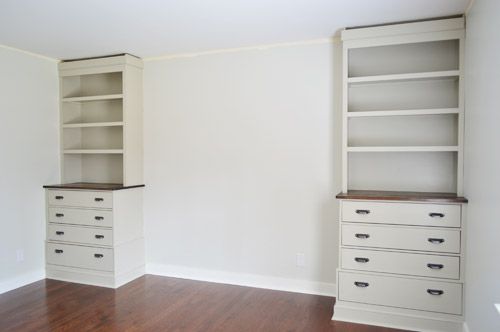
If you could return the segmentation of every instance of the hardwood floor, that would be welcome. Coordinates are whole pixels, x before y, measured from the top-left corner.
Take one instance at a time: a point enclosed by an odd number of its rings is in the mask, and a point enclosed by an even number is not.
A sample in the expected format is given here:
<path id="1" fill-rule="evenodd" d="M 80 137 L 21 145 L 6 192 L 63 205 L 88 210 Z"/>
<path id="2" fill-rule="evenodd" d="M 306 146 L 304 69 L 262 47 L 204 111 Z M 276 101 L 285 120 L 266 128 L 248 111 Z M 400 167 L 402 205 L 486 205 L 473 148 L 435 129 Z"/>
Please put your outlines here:
<path id="1" fill-rule="evenodd" d="M 334 298 L 245 287 L 146 275 L 116 290 L 51 280 L 43 280 L 0 295 L 0 331 L 183 331 L 231 331 L 244 332 L 267 331 L 271 332 L 284 331 L 378 332 L 394 332 L 399 330 L 331 321 L 331 317 Z"/>

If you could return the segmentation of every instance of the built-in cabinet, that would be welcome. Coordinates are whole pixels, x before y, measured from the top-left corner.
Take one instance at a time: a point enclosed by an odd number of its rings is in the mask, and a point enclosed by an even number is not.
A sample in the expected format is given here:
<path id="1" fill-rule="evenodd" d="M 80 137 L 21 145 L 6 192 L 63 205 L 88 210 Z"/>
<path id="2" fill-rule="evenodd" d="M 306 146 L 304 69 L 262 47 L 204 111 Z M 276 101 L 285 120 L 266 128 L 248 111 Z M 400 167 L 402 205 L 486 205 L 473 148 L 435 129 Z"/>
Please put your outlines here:
<path id="1" fill-rule="evenodd" d="M 340 204 L 339 227 L 339 266 L 337 270 L 337 298 L 332 319 L 422 331 L 461 331 L 464 314 L 464 244 L 466 199 L 462 197 L 463 191 L 464 98 L 463 89 L 464 18 L 448 19 L 351 29 L 342 31 L 343 55 L 343 87 L 342 192 L 337 195 Z"/>
<path id="2" fill-rule="evenodd" d="M 73 61 L 64 61 L 59 64 L 60 94 L 61 184 L 46 185 L 46 214 L 47 226 L 46 249 L 46 265 L 47 277 L 56 279 L 110 287 L 117 287 L 144 274 L 144 246 L 142 212 L 143 173 L 142 168 L 142 61 L 130 55 L 124 55 Z"/>

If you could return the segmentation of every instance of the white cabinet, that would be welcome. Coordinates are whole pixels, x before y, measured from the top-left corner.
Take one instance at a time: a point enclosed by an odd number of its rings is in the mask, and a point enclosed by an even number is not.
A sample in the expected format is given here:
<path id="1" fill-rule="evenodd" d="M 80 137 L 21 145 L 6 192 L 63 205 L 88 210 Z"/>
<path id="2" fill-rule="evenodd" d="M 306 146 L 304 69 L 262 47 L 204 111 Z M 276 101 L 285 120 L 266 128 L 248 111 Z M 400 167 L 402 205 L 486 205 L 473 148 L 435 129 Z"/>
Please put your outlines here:
<path id="1" fill-rule="evenodd" d="M 463 193 L 464 100 L 463 91 L 464 18 L 445 19 L 361 28 L 346 29 L 342 32 L 343 54 L 342 87 L 342 192 L 337 195 L 340 203 L 339 226 L 339 266 L 337 270 L 337 296 L 332 319 L 374 325 L 421 331 L 461 331 L 464 314 L 464 271 L 465 198 L 461 197 Z"/>
<path id="2" fill-rule="evenodd" d="M 142 209 L 143 176 L 142 171 L 142 59 L 126 54 L 113 56 L 72 61 L 62 61 L 59 65 L 60 91 L 61 184 L 46 185 L 46 218 L 47 222 L 46 251 L 46 273 L 48 278 L 109 287 L 117 287 L 144 274 L 144 247 Z"/>
<path id="3" fill-rule="evenodd" d="M 99 191 L 92 191 L 72 189 L 62 189 L 65 185 L 60 185 L 58 189 L 46 189 L 47 203 L 47 222 L 46 265 L 47 277 L 56 279 L 109 287 L 117 287 L 144 274 L 144 245 L 142 215 L 142 186 L 129 188 L 117 186 L 115 190 Z M 99 204 L 95 204 L 95 198 L 104 198 Z M 54 199 L 59 196 L 65 199 Z"/>

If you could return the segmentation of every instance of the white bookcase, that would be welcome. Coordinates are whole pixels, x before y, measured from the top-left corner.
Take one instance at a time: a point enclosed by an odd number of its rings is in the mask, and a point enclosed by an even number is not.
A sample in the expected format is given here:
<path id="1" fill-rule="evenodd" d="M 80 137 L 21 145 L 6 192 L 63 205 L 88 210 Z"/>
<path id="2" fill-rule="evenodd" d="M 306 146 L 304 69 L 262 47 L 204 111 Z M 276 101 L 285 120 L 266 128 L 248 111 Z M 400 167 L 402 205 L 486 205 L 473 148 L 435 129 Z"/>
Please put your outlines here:
<path id="1" fill-rule="evenodd" d="M 463 89 L 464 18 L 447 19 L 344 30 L 342 34 L 343 48 L 343 191 L 336 196 L 340 201 L 339 228 L 339 266 L 337 270 L 337 296 L 332 319 L 418 331 L 461 331 L 464 314 L 465 212 L 467 199 L 462 196 L 464 106 Z"/>
<path id="2" fill-rule="evenodd" d="M 356 190 L 419 191 L 463 193 L 462 175 L 463 171 L 463 126 L 464 112 L 463 89 L 463 52 L 464 34 L 462 18 L 451 19 L 358 29 L 344 30 L 342 34 L 343 52 L 343 191 Z"/>
<path id="3" fill-rule="evenodd" d="M 61 158 L 62 182 L 109 183 L 122 184 L 126 186 L 142 184 L 142 60 L 129 55 L 121 55 L 112 57 L 75 61 L 63 62 L 59 65 L 61 100 Z"/>

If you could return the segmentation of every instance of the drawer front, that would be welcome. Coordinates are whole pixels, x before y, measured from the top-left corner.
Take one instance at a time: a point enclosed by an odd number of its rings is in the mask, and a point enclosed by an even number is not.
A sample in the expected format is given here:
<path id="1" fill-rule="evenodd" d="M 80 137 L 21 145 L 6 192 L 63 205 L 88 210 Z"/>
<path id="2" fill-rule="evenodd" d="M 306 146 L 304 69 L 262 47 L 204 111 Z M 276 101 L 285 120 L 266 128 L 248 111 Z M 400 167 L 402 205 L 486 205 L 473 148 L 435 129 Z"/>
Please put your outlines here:
<path id="1" fill-rule="evenodd" d="M 48 208 L 48 219 L 50 223 L 72 224 L 77 225 L 82 225 L 104 227 L 112 227 L 113 223 L 113 216 L 112 211 L 99 210 L 81 209 L 71 208 L 53 207 Z"/>
<path id="2" fill-rule="evenodd" d="M 397 277 L 371 275 L 339 272 L 339 300 L 363 303 L 411 309 L 459 315 L 462 313 L 462 284 L 438 281 L 431 281 L 415 279 L 408 279 Z"/>
<path id="3" fill-rule="evenodd" d="M 417 228 L 405 226 L 387 226 L 347 224 L 343 223 L 341 227 L 341 237 L 342 245 L 380 248 L 427 251 L 433 252 L 456 253 L 460 253 L 460 231 L 451 229 Z"/>
<path id="4" fill-rule="evenodd" d="M 47 191 L 49 205 L 54 206 L 71 206 L 75 207 L 98 208 L 112 208 L 112 192 L 92 191 L 52 190 Z"/>
<path id="5" fill-rule="evenodd" d="M 46 259 L 48 264 L 58 265 L 104 271 L 113 271 L 113 249 L 90 247 L 76 245 L 62 244 L 47 242 L 46 247 Z"/>
<path id="6" fill-rule="evenodd" d="M 47 231 L 47 239 L 50 240 L 57 241 L 72 242 L 84 244 L 97 245 L 104 245 L 111 246 L 113 242 L 112 237 L 112 230 L 108 229 L 91 228 L 87 227 L 69 226 L 57 224 L 49 224 Z"/>
<path id="7" fill-rule="evenodd" d="M 343 201 L 342 206 L 342 221 L 353 222 L 393 224 L 430 226 L 447 227 L 461 227 L 461 205 L 431 204 L 407 203 L 390 203 L 362 201 Z"/>
<path id="8" fill-rule="evenodd" d="M 373 250 L 359 249 L 341 248 L 341 267 L 345 269 L 398 274 L 451 279 L 459 279 L 460 275 L 460 258 L 455 256 L 448 256 L 420 254 L 393 252 Z"/>

